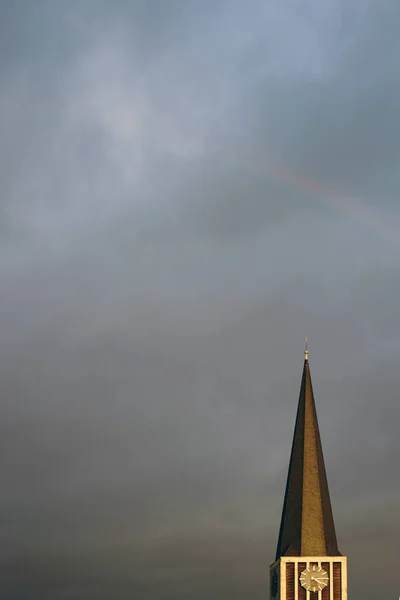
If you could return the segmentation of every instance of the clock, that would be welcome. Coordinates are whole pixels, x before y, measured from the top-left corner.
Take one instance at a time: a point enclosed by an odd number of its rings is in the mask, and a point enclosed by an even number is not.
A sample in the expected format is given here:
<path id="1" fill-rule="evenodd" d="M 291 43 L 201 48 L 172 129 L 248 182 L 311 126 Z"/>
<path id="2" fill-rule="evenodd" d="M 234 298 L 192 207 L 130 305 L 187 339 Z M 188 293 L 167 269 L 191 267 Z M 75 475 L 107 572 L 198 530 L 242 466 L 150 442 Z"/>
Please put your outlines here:
<path id="1" fill-rule="evenodd" d="M 329 579 L 327 572 L 319 566 L 314 565 L 308 567 L 301 573 L 300 578 L 300 582 L 303 588 L 309 591 L 315 592 L 319 590 L 320 591 L 327 586 Z"/>
<path id="2" fill-rule="evenodd" d="M 273 597 L 275 597 L 277 593 L 278 589 L 278 577 L 276 569 L 274 569 L 274 570 L 271 577 L 271 593 Z"/>

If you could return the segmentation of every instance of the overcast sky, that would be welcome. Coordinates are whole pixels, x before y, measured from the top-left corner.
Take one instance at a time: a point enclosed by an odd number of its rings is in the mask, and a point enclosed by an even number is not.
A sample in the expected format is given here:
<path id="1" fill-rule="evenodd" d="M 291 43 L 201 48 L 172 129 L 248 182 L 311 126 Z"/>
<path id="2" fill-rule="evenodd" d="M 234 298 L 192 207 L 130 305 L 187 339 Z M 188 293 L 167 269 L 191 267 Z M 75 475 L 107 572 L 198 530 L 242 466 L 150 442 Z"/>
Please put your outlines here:
<path id="1" fill-rule="evenodd" d="M 8 600 L 262 600 L 269 596 L 269 566 L 274 560 L 303 362 L 304 336 L 309 338 L 310 363 L 340 551 L 349 557 L 349 600 L 399 597 L 400 479 L 399 475 L 400 245 L 400 5 L 398 0 L 297 0 L 4 0 L 0 4 L 0 389 L 0 569 L 0 597 Z"/>

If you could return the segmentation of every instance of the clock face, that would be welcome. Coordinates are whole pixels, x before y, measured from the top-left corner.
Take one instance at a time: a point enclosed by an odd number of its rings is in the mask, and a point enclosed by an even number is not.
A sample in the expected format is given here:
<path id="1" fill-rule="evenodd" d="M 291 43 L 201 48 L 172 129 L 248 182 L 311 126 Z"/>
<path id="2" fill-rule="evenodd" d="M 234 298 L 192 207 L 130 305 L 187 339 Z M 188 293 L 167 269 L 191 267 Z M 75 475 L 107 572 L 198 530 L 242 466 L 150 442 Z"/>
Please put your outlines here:
<path id="1" fill-rule="evenodd" d="M 301 586 L 309 591 L 315 592 L 321 590 L 327 586 L 329 579 L 328 575 L 326 571 L 320 567 L 315 565 L 307 567 L 301 574 L 300 579 Z"/>
<path id="2" fill-rule="evenodd" d="M 278 589 L 278 578 L 276 570 L 274 570 L 271 577 L 271 593 L 273 597 L 275 597 L 277 593 Z"/>

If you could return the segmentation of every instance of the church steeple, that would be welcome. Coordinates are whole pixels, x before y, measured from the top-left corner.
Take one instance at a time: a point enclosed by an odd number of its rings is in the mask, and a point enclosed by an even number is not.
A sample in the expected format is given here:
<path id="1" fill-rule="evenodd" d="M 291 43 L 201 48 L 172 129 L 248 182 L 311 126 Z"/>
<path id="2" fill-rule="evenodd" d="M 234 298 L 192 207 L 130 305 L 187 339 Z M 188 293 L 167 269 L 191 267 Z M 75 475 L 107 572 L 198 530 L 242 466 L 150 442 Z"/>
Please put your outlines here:
<path id="1" fill-rule="evenodd" d="M 341 556 L 338 548 L 323 455 L 312 386 L 308 356 L 307 337 L 304 358 L 304 365 L 287 481 L 276 556 L 277 561 L 280 557 L 317 556 Z"/>

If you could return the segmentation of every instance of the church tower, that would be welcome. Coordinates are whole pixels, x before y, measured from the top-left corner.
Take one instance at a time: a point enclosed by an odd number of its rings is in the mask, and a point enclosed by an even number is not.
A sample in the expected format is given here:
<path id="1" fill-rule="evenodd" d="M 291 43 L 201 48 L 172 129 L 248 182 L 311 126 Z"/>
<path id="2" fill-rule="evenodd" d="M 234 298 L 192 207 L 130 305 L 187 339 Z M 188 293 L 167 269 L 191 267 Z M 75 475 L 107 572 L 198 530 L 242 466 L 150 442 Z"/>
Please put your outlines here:
<path id="1" fill-rule="evenodd" d="M 347 558 L 339 552 L 336 535 L 322 450 L 311 379 L 306 338 L 306 346 L 302 379 L 283 507 L 275 562 L 270 566 L 270 600 L 347 600 Z"/>

